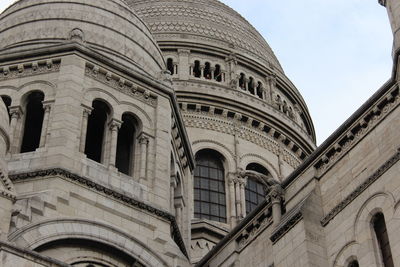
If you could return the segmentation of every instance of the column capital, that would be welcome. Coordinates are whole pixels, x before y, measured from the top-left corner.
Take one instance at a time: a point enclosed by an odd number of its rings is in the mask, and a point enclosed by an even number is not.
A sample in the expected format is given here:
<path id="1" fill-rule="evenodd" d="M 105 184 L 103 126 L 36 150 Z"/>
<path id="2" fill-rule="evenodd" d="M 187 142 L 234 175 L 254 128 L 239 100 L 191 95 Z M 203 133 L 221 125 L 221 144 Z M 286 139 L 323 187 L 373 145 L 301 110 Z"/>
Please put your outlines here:
<path id="1" fill-rule="evenodd" d="M 11 117 L 12 118 L 16 118 L 16 119 L 20 118 L 23 113 L 21 106 L 13 106 L 9 107 L 9 113 Z"/>
<path id="2" fill-rule="evenodd" d="M 109 122 L 109 127 L 111 131 L 118 131 L 120 128 L 122 123 L 121 121 L 116 119 L 112 119 L 110 123 Z"/>
<path id="3" fill-rule="evenodd" d="M 146 144 L 146 146 L 149 142 L 149 137 L 143 134 L 141 134 L 138 139 L 139 140 L 139 144 L 143 145 Z"/>
<path id="4" fill-rule="evenodd" d="M 269 192 L 267 196 L 267 198 L 270 202 L 274 203 L 275 202 L 279 202 L 279 203 L 284 200 L 284 191 L 280 184 L 275 184 L 271 186 L 269 186 Z"/>
<path id="5" fill-rule="evenodd" d="M 94 108 L 83 104 L 81 105 L 83 109 L 83 114 L 84 116 L 88 115 L 86 116 L 90 115 L 93 109 Z"/>

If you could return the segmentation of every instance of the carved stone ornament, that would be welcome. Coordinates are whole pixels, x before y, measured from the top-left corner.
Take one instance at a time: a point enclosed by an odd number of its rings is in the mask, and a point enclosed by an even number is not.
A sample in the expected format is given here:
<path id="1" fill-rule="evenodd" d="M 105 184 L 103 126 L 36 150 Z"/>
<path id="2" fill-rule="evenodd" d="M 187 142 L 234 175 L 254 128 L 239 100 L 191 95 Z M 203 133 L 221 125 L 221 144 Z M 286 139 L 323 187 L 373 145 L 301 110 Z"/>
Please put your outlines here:
<path id="1" fill-rule="evenodd" d="M 84 33 L 81 29 L 77 28 L 74 28 L 70 33 L 69 38 L 71 41 L 75 41 L 79 43 L 83 43 L 85 42 L 85 38 Z"/>

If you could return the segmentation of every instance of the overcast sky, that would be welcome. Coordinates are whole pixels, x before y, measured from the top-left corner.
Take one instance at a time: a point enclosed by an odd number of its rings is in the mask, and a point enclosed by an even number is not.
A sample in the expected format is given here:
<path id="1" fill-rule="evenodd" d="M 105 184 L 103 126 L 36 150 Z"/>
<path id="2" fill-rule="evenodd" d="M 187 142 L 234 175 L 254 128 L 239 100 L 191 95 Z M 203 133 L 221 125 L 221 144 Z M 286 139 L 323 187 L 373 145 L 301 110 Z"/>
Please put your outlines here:
<path id="1" fill-rule="evenodd" d="M 236 10 L 256 27 L 269 43 L 280 61 L 287 75 L 297 87 L 302 94 L 310 110 L 316 129 L 319 145 L 385 82 L 390 78 L 392 63 L 391 55 L 392 37 L 385 9 L 379 5 L 377 0 L 277 0 L 221 0 Z M 0 11 L 1 11 L 15 0 L 0 0 Z"/>

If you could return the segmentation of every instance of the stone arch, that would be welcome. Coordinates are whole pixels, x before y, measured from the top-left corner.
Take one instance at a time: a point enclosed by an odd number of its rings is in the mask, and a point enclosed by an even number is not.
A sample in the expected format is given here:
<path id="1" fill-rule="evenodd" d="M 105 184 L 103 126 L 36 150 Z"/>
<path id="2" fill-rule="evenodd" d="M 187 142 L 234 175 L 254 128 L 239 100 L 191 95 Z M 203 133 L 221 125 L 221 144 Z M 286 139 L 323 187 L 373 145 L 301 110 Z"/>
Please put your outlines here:
<path id="1" fill-rule="evenodd" d="M 8 237 L 9 241 L 19 246 L 33 250 L 48 243 L 63 239 L 74 238 L 89 240 L 106 244 L 115 248 L 140 261 L 146 266 L 167 266 L 167 263 L 162 259 L 151 249 L 131 235 L 121 230 L 107 224 L 83 219 L 60 218 L 53 220 L 46 220 L 28 225 L 12 233 Z"/>
<path id="2" fill-rule="evenodd" d="M 228 172 L 236 172 L 235 165 L 234 157 L 234 153 L 231 151 L 224 145 L 220 143 L 213 140 L 198 140 L 194 142 L 193 143 L 193 147 L 192 147 L 194 155 L 199 151 L 205 149 L 209 149 L 214 150 L 221 154 L 224 158 L 225 162 L 225 166 L 226 174 L 228 174 Z"/>
<path id="3" fill-rule="evenodd" d="M 259 164 L 263 166 L 269 171 L 273 178 L 277 181 L 279 181 L 279 173 L 278 171 L 268 160 L 261 156 L 256 154 L 254 154 L 248 153 L 250 154 L 246 154 L 241 157 L 241 168 L 244 169 L 245 169 L 246 166 L 251 163 L 255 163 Z"/>
<path id="4" fill-rule="evenodd" d="M 358 259 L 357 257 L 359 249 L 359 245 L 356 241 L 352 241 L 348 243 L 338 252 L 333 262 L 333 267 L 347 267 L 350 262 L 356 259 Z"/>
<path id="5" fill-rule="evenodd" d="M 149 131 L 154 129 L 153 121 L 150 117 L 143 109 L 136 105 L 130 102 L 123 101 L 119 103 L 121 104 L 120 105 L 117 110 L 123 112 L 120 114 L 115 114 L 115 116 L 119 119 L 121 118 L 124 113 L 128 113 L 136 117 L 136 118 L 139 123 L 142 130 L 146 130 Z"/>
<path id="6" fill-rule="evenodd" d="M 17 88 L 17 92 L 12 100 L 13 101 L 12 106 L 24 105 L 25 96 L 29 95 L 29 93 L 35 91 L 39 91 L 43 92 L 44 96 L 44 101 L 47 101 L 54 100 L 56 86 L 51 83 L 47 81 L 43 81 L 40 80 L 36 81 L 29 82 Z"/>
<path id="7" fill-rule="evenodd" d="M 99 88 L 93 88 L 86 90 L 84 93 L 84 102 L 83 104 L 89 107 L 91 107 L 94 100 L 99 100 L 105 102 L 109 107 L 111 112 L 110 117 L 110 119 L 114 117 L 116 113 L 121 115 L 122 117 L 122 113 L 118 111 L 118 107 L 119 103 L 118 99 L 112 94 L 111 93 Z"/>

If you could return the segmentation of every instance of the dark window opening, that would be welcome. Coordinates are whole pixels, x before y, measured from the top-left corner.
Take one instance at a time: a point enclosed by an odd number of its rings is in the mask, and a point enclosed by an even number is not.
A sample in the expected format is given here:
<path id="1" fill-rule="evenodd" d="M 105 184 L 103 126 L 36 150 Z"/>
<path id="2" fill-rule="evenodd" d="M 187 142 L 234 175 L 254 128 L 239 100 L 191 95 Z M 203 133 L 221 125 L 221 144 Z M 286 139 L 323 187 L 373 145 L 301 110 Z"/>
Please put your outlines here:
<path id="1" fill-rule="evenodd" d="M 43 122 L 44 112 L 42 101 L 44 100 L 44 94 L 41 92 L 33 92 L 28 95 L 27 100 L 25 121 L 23 139 L 22 138 L 21 153 L 36 151 L 35 150 L 39 147 L 42 127 Z"/>
<path id="2" fill-rule="evenodd" d="M 103 141 L 105 130 L 106 123 L 109 115 L 110 115 L 110 110 L 107 104 L 103 102 L 98 100 L 94 100 L 92 105 L 93 109 L 89 117 L 88 121 L 86 141 L 85 148 L 85 153 L 89 159 L 91 159 L 97 162 L 101 163 L 102 154 L 103 150 Z"/>
<path id="3" fill-rule="evenodd" d="M 348 266 L 349 267 L 359 267 L 359 264 L 357 260 L 354 260 L 351 262 L 350 263 Z"/>
<path id="4" fill-rule="evenodd" d="M 249 170 L 257 172 L 265 175 L 269 175 L 269 171 L 263 166 L 259 164 L 255 163 L 250 163 L 246 168 L 246 170 Z"/>
<path id="5" fill-rule="evenodd" d="M 220 65 L 216 65 L 215 68 L 214 75 L 214 79 L 219 82 L 223 81 L 222 80 L 222 74 Z"/>
<path id="6" fill-rule="evenodd" d="M 172 58 L 168 58 L 167 61 L 167 69 L 171 74 L 172 75 L 176 74 L 174 72 L 174 67 L 173 60 Z"/>
<path id="7" fill-rule="evenodd" d="M 249 79 L 248 86 L 248 88 L 249 92 L 253 95 L 255 95 L 254 80 L 251 76 Z"/>
<path id="8" fill-rule="evenodd" d="M 197 153 L 196 158 L 196 165 L 194 177 L 194 218 L 207 219 L 224 223 L 227 221 L 226 210 L 225 187 L 224 170 L 220 155 L 216 152 L 211 150 L 204 150 Z"/>
<path id="9" fill-rule="evenodd" d="M 372 222 L 375 233 L 379 247 L 380 251 L 381 259 L 383 263 L 384 267 L 394 267 L 394 266 L 390 245 L 384 216 L 382 213 L 378 213 L 373 217 Z"/>
<path id="10" fill-rule="evenodd" d="M 205 78 L 209 80 L 212 78 L 211 75 L 211 66 L 209 62 L 207 62 L 205 63 L 204 74 L 204 78 Z"/>
<path id="11" fill-rule="evenodd" d="M 243 73 L 240 74 L 239 83 L 239 87 L 243 90 L 247 89 L 245 87 L 245 74 Z"/>
<path id="12" fill-rule="evenodd" d="M 246 214 L 248 214 L 255 209 L 258 205 L 262 203 L 265 199 L 266 194 L 264 184 L 260 181 L 253 179 L 248 179 L 247 182 L 245 189 L 246 212 Z M 257 163 L 249 163 L 251 164 L 247 165 L 246 170 L 249 170 L 257 172 L 265 175 L 269 175 L 269 173 L 267 169 L 261 165 Z"/>
<path id="13" fill-rule="evenodd" d="M 133 163 L 135 130 L 136 122 L 132 115 L 127 114 L 122 115 L 122 124 L 120 129 L 118 133 L 117 150 L 116 155 L 116 168 L 122 173 L 128 175 L 132 175 Z"/>
<path id="14" fill-rule="evenodd" d="M 198 61 L 196 60 L 194 65 L 193 72 L 194 77 L 200 78 L 201 76 L 200 61 Z"/>
<path id="15" fill-rule="evenodd" d="M 1 97 L 5 105 L 9 116 L 9 120 L 11 121 L 10 107 L 12 102 L 11 98 L 8 96 L 5 95 L 1 96 Z"/>
<path id="16" fill-rule="evenodd" d="M 263 99 L 263 86 L 261 82 L 258 82 L 257 88 L 257 92 L 256 92 L 258 97 L 261 99 Z"/>

